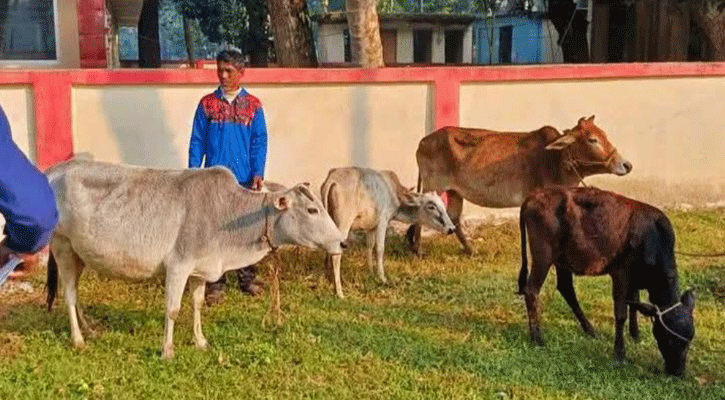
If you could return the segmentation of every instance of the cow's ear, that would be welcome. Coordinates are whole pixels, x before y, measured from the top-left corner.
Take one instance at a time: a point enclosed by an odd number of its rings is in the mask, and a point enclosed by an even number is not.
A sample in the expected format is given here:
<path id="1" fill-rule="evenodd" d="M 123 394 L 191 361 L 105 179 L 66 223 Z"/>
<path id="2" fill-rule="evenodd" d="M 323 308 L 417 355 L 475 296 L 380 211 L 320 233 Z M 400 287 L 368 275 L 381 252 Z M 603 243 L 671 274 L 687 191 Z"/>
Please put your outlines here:
<path id="1" fill-rule="evenodd" d="M 592 115 L 586 120 L 591 123 L 592 122 L 594 121 L 595 115 Z"/>
<path id="2" fill-rule="evenodd" d="M 287 196 L 282 195 L 275 198 L 274 202 L 274 206 L 277 210 L 282 211 L 286 210 L 288 207 L 289 200 L 288 200 Z"/>
<path id="3" fill-rule="evenodd" d="M 651 317 L 656 315 L 657 310 L 655 306 L 651 304 L 636 302 L 627 301 L 627 304 L 632 308 L 644 315 Z"/>
<path id="4" fill-rule="evenodd" d="M 414 207 L 418 205 L 418 196 L 416 196 L 415 192 L 407 192 L 403 194 L 404 195 L 400 198 L 402 205 L 410 207 Z"/>
<path id="5" fill-rule="evenodd" d="M 570 133 L 566 133 L 553 142 L 546 146 L 545 150 L 562 150 L 574 143 L 576 141 L 576 137 Z"/>

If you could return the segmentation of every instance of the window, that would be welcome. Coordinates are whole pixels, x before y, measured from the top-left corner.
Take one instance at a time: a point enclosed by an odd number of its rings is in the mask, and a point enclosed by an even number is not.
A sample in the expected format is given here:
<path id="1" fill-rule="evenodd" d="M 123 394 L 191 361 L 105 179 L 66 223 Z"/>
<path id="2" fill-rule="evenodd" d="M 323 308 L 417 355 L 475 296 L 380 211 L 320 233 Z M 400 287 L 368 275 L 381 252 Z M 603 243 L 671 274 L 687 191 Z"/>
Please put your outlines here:
<path id="1" fill-rule="evenodd" d="M 432 29 L 415 29 L 413 33 L 413 63 L 431 63 L 432 59 Z"/>
<path id="2" fill-rule="evenodd" d="M 56 40 L 55 5 L 54 0 L 6 0 L 0 2 L 0 60 L 57 60 Z"/>
<path id="3" fill-rule="evenodd" d="M 513 31 L 512 26 L 504 26 L 499 28 L 499 64 L 511 64 L 512 46 L 512 37 Z"/>

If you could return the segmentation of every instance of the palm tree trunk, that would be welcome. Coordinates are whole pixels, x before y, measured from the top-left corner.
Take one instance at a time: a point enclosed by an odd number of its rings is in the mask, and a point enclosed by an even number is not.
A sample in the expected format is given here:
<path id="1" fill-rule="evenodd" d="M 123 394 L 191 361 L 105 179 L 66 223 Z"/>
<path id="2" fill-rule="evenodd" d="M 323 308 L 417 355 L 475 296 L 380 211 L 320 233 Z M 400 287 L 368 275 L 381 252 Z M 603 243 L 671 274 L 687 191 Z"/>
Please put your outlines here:
<path id="1" fill-rule="evenodd" d="M 382 45 L 380 34 L 379 21 L 376 7 L 377 3 L 375 0 L 346 0 L 346 6 L 348 23 L 350 34 L 350 43 L 352 63 L 364 67 L 384 67 Z"/>

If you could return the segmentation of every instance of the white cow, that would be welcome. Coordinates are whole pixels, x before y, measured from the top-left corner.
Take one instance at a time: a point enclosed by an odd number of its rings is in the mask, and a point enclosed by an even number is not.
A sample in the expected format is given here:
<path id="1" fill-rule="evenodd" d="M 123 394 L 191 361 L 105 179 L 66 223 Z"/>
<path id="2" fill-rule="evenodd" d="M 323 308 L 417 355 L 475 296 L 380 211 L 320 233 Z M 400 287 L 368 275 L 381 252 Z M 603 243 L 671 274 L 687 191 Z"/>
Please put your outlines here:
<path id="1" fill-rule="evenodd" d="M 402 186 L 396 174 L 391 171 L 379 171 L 371 169 L 355 167 L 331 169 L 321 188 L 321 198 L 325 207 L 345 238 L 351 230 L 361 230 L 366 232 L 367 240 L 367 261 L 369 269 L 373 272 L 373 246 L 375 246 L 377 259 L 377 275 L 383 283 L 387 282 L 384 271 L 383 262 L 386 230 L 391 220 L 421 224 L 449 234 L 454 232 L 455 227 L 448 215 L 441 199 L 435 192 L 423 193 L 416 193 Z M 343 299 L 340 272 L 341 254 L 331 254 L 325 263 L 333 269 L 336 294 Z"/>
<path id="2" fill-rule="evenodd" d="M 200 311 L 204 299 L 205 281 L 217 281 L 225 271 L 258 262 L 270 251 L 280 245 L 291 244 L 323 249 L 339 256 L 344 238 L 319 201 L 304 184 L 285 191 L 264 193 L 250 191 L 239 186 L 230 171 L 224 168 L 165 170 L 126 166 L 83 160 L 73 160 L 52 168 L 47 173 L 55 194 L 60 216 L 56 230 L 51 240 L 48 270 L 48 308 L 52 305 L 57 289 L 58 272 L 63 285 L 70 318 L 72 343 L 77 347 L 85 345 L 78 323 L 86 323 L 76 303 L 76 286 L 82 270 L 87 267 L 109 276 L 131 280 L 143 280 L 164 274 L 166 279 L 166 314 L 162 358 L 173 357 L 173 327 L 180 308 L 183 291 L 188 279 L 193 299 L 193 322 L 194 340 L 197 347 L 205 349 L 208 345 L 202 333 Z"/>

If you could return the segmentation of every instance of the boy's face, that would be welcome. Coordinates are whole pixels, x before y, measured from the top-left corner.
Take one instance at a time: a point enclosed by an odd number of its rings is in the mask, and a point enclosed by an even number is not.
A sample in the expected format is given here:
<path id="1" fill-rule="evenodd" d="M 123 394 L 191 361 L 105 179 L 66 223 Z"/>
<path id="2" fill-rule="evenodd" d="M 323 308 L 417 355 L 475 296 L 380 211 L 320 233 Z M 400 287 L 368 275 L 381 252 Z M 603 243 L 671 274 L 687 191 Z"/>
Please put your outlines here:
<path id="1" fill-rule="evenodd" d="M 241 86 L 241 82 L 243 75 L 243 69 L 237 69 L 233 64 L 223 61 L 217 64 L 217 73 L 220 85 L 225 92 L 233 92 L 238 90 Z"/>

